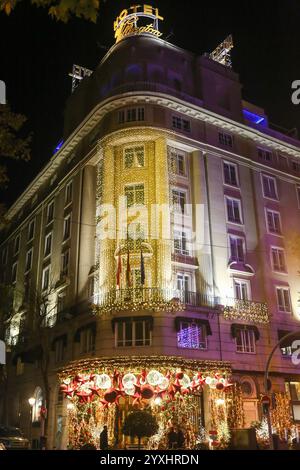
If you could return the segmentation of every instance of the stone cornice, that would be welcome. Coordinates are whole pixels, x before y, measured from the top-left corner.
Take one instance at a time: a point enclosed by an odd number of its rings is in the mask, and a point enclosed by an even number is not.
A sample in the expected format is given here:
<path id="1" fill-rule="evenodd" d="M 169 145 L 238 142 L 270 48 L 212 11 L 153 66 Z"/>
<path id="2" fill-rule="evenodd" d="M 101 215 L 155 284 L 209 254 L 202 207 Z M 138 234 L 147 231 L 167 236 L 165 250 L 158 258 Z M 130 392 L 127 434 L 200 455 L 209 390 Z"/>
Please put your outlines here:
<path id="1" fill-rule="evenodd" d="M 163 106 L 175 112 L 182 113 L 191 118 L 206 122 L 235 134 L 253 141 L 257 144 L 261 145 L 265 145 L 272 149 L 300 159 L 300 148 L 282 141 L 266 134 L 256 129 L 254 129 L 208 110 L 166 94 L 154 92 L 128 92 L 107 99 L 96 106 L 85 119 L 73 132 L 58 152 L 51 158 L 49 162 L 7 212 L 6 217 L 10 221 L 18 212 L 34 195 L 45 182 L 54 175 L 57 169 L 67 158 L 81 140 L 88 135 L 90 131 L 94 128 L 105 115 L 123 106 L 138 104 L 147 104 Z"/>

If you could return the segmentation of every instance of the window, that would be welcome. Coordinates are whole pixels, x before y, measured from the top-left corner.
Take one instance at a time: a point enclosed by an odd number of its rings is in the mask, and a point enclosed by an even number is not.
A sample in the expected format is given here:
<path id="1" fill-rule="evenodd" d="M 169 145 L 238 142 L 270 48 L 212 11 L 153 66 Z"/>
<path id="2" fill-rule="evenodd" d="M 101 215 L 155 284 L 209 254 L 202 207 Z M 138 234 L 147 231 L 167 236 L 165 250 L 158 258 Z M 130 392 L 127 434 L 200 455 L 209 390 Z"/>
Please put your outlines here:
<path id="1" fill-rule="evenodd" d="M 62 290 L 57 296 L 57 313 L 63 312 L 65 308 L 66 304 L 66 290 Z"/>
<path id="2" fill-rule="evenodd" d="M 176 280 L 176 288 L 180 291 L 187 292 L 191 290 L 190 287 L 190 276 L 186 274 L 181 273 L 177 273 Z"/>
<path id="3" fill-rule="evenodd" d="M 8 257 L 8 251 L 7 247 L 4 247 L 1 254 L 1 263 L 4 267 L 7 263 Z"/>
<path id="4" fill-rule="evenodd" d="M 280 312 L 284 312 L 291 313 L 290 291 L 288 287 L 277 287 L 276 289 L 277 299 L 278 309 Z"/>
<path id="5" fill-rule="evenodd" d="M 264 197 L 271 198 L 269 199 L 274 199 L 278 200 L 278 195 L 277 190 L 276 179 L 273 177 L 265 175 L 262 175 L 262 179 L 263 193 Z"/>
<path id="6" fill-rule="evenodd" d="M 26 255 L 25 268 L 25 272 L 28 272 L 32 267 L 33 254 L 33 250 L 31 247 L 31 249 L 27 251 Z"/>
<path id="7" fill-rule="evenodd" d="M 18 263 L 16 261 L 12 266 L 12 271 L 11 278 L 13 285 L 16 281 L 17 275 L 17 267 Z"/>
<path id="8" fill-rule="evenodd" d="M 246 301 L 249 299 L 250 295 L 250 286 L 249 281 L 245 280 L 238 279 L 234 279 L 234 289 L 235 299 L 240 300 Z"/>
<path id="9" fill-rule="evenodd" d="M 64 218 L 63 235 L 63 241 L 65 241 L 70 238 L 71 232 L 71 214 L 69 214 Z"/>
<path id="10" fill-rule="evenodd" d="M 55 363 L 61 362 L 64 358 L 64 340 L 62 339 L 58 339 L 60 340 L 55 341 L 54 346 L 54 359 Z"/>
<path id="11" fill-rule="evenodd" d="M 233 235 L 229 235 L 230 247 L 230 261 L 232 262 L 234 261 L 239 263 L 243 263 L 245 262 L 244 243 L 244 239 L 241 237 Z"/>
<path id="12" fill-rule="evenodd" d="M 71 181 L 66 185 L 65 192 L 65 206 L 69 205 L 72 201 L 73 193 L 73 182 Z"/>
<path id="13" fill-rule="evenodd" d="M 15 256 L 16 255 L 19 253 L 20 247 L 20 236 L 19 234 L 15 237 L 14 242 L 14 248 L 13 252 Z"/>
<path id="14" fill-rule="evenodd" d="M 207 349 L 207 338 L 206 329 L 205 325 L 201 325 L 194 322 L 186 322 L 182 321 L 180 324 L 180 328 L 177 334 L 177 343 L 179 348 L 198 349 L 202 350 Z"/>
<path id="15" fill-rule="evenodd" d="M 177 152 L 178 151 L 175 151 L 171 152 L 171 168 L 173 173 L 179 176 L 186 176 L 186 158 L 185 154 Z"/>
<path id="16" fill-rule="evenodd" d="M 172 192 L 172 200 L 174 211 L 178 213 L 185 213 L 185 208 L 187 197 L 186 192 L 181 190 L 173 189 Z"/>
<path id="17" fill-rule="evenodd" d="M 30 241 L 34 238 L 35 226 L 35 220 L 33 220 L 29 223 L 28 228 L 28 241 Z"/>
<path id="18" fill-rule="evenodd" d="M 124 167 L 127 169 L 135 167 L 144 167 L 145 162 L 144 147 L 142 146 L 135 146 L 137 147 L 132 147 L 124 149 Z"/>
<path id="19" fill-rule="evenodd" d="M 253 330 L 251 329 L 239 328 L 241 329 L 237 329 L 236 334 L 236 351 L 242 353 L 250 353 L 254 354 L 256 351 L 255 334 Z"/>
<path id="20" fill-rule="evenodd" d="M 272 162 L 272 152 L 269 151 L 265 149 L 258 148 L 258 155 L 259 159 L 263 161 L 264 162 L 268 162 L 268 163 Z"/>
<path id="21" fill-rule="evenodd" d="M 237 167 L 235 164 L 228 162 L 223 162 L 224 179 L 224 183 L 233 186 L 238 186 L 237 171 Z"/>
<path id="22" fill-rule="evenodd" d="M 69 272 L 69 266 L 70 254 L 70 250 L 68 249 L 62 253 L 61 260 L 61 275 L 64 276 L 68 276 Z"/>
<path id="23" fill-rule="evenodd" d="M 293 161 L 291 162 L 292 170 L 296 173 L 300 173 L 300 163 L 295 161 Z"/>
<path id="24" fill-rule="evenodd" d="M 272 267 L 274 271 L 281 272 L 286 272 L 285 252 L 282 248 L 272 247 L 271 249 L 271 253 Z"/>
<path id="25" fill-rule="evenodd" d="M 281 235 L 282 232 L 281 227 L 280 213 L 269 209 L 266 210 L 268 232 L 273 234 L 280 235 Z"/>
<path id="26" fill-rule="evenodd" d="M 38 422 L 41 420 L 41 411 L 43 404 L 43 393 L 41 388 L 40 387 L 36 387 L 34 394 L 35 402 L 32 408 L 32 421 L 33 423 Z"/>
<path id="27" fill-rule="evenodd" d="M 226 197 L 227 220 L 227 221 L 233 223 L 240 224 L 242 223 L 241 210 L 241 201 L 237 199 Z"/>
<path id="28" fill-rule="evenodd" d="M 42 274 L 42 290 L 44 291 L 48 289 L 50 284 L 50 266 L 48 266 L 44 268 Z"/>
<path id="29" fill-rule="evenodd" d="M 95 348 L 95 332 L 93 328 L 86 328 L 81 332 L 80 337 L 80 352 L 82 353 L 86 353 L 93 352 Z"/>
<path id="30" fill-rule="evenodd" d="M 296 191 L 297 199 L 298 207 L 300 210 L 300 186 L 296 186 Z"/>
<path id="31" fill-rule="evenodd" d="M 150 320 L 144 319 L 140 319 L 136 318 L 135 320 L 128 319 L 128 321 L 117 321 L 115 324 L 115 343 L 116 347 L 137 346 L 147 346 L 151 345 L 151 339 L 152 335 L 151 330 L 151 324 Z"/>
<path id="32" fill-rule="evenodd" d="M 49 224 L 53 221 L 54 217 L 54 201 L 52 201 L 48 204 L 47 209 L 46 223 Z"/>
<path id="33" fill-rule="evenodd" d="M 221 132 L 220 131 L 218 135 L 219 137 L 219 143 L 222 145 L 232 148 L 233 146 L 233 137 L 229 134 Z"/>
<path id="34" fill-rule="evenodd" d="M 189 256 L 190 252 L 188 246 L 187 232 L 176 230 L 174 230 L 174 250 L 175 254 L 178 254 L 185 255 Z"/>
<path id="35" fill-rule="evenodd" d="M 143 205 L 144 203 L 144 185 L 142 184 L 135 184 L 137 185 L 133 185 L 127 186 L 125 188 L 125 195 L 127 199 L 127 207 L 130 207 L 134 205 Z"/>
<path id="36" fill-rule="evenodd" d="M 120 110 L 118 116 L 118 120 L 119 124 L 122 124 L 126 122 L 144 121 L 145 119 L 145 111 L 143 107 L 139 107 L 137 108 L 132 108 L 125 110 Z"/>
<path id="37" fill-rule="evenodd" d="M 191 125 L 190 121 L 177 116 L 173 116 L 172 119 L 172 127 L 176 129 L 185 131 L 186 132 L 190 132 L 191 129 Z"/>
<path id="38" fill-rule="evenodd" d="M 52 232 L 51 232 L 47 234 L 45 238 L 44 255 L 44 257 L 51 255 L 52 247 Z"/>

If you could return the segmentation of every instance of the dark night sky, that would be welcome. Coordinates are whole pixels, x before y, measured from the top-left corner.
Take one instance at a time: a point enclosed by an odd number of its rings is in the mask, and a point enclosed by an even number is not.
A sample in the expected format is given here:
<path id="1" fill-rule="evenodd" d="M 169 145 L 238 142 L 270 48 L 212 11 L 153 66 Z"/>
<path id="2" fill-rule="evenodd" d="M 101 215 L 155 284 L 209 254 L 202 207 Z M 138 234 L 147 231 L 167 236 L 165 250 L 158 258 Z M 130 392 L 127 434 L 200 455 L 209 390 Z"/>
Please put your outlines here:
<path id="1" fill-rule="evenodd" d="M 14 111 L 23 113 L 28 117 L 27 130 L 34 133 L 32 148 L 32 160 L 26 164 L 21 162 L 9 164 L 10 185 L 2 197 L 9 205 L 19 195 L 50 157 L 62 134 L 64 104 L 71 91 L 71 80 L 69 76 L 73 62 L 94 70 L 105 53 L 103 46 L 109 47 L 114 43 L 112 22 L 121 10 L 137 2 L 108 0 L 102 6 L 101 13 L 97 24 L 75 19 L 66 24 L 58 23 L 47 15 L 46 10 L 30 7 L 29 0 L 25 0 L 9 17 L 0 13 L 0 78 L 7 84 L 7 98 Z M 229 0 L 218 2 L 164 0 L 144 1 L 158 7 L 166 20 L 160 25 L 165 37 L 173 30 L 173 35 L 170 42 L 199 54 L 213 50 L 229 33 L 233 34 L 235 46 L 233 53 L 233 69 L 240 74 L 245 98 L 265 108 L 271 121 L 286 128 L 296 127 L 300 130 L 300 106 L 291 104 L 291 82 L 300 78 L 300 0 Z"/>

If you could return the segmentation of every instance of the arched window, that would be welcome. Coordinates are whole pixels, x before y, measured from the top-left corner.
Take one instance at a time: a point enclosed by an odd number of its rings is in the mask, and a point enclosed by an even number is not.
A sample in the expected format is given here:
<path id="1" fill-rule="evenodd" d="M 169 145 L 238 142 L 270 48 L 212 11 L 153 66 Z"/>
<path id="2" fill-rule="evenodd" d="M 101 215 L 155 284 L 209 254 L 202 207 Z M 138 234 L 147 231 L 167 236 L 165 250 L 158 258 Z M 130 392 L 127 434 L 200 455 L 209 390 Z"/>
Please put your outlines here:
<path id="1" fill-rule="evenodd" d="M 39 422 L 41 419 L 41 410 L 43 403 L 43 393 L 41 387 L 36 387 L 33 397 L 35 398 L 35 402 L 33 406 L 32 413 L 32 422 Z"/>

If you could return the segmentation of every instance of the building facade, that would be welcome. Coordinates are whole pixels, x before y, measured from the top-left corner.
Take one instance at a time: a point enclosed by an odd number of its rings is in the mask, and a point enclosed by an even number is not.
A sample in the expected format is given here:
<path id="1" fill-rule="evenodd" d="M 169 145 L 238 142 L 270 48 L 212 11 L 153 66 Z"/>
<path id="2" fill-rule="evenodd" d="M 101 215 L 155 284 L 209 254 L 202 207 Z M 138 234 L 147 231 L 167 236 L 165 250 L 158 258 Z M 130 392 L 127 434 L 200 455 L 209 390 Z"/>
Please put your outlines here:
<path id="1" fill-rule="evenodd" d="M 242 407 L 235 427 L 249 427 L 251 423 L 262 419 L 261 396 L 265 394 L 263 379 L 269 353 L 283 335 L 300 329 L 299 267 L 300 263 L 297 246 L 300 229 L 300 141 L 271 129 L 264 111 L 242 99 L 240 82 L 236 72 L 204 55 L 199 57 L 149 34 L 126 36 L 111 48 L 92 75 L 83 80 L 66 104 L 64 143 L 7 213 L 9 224 L 2 229 L 0 250 L 2 284 L 14 287 L 12 303 L 4 322 L 8 354 L 7 376 L 2 389 L 3 399 L 2 420 L 21 426 L 35 443 L 43 433 L 43 421 L 47 420 L 48 448 L 67 448 L 76 406 L 93 407 L 93 421 L 88 430 L 92 434 L 99 431 L 104 419 L 110 419 L 110 441 L 120 432 L 116 428 L 131 407 L 156 407 L 156 414 L 171 413 L 159 421 L 169 426 L 177 409 L 179 398 L 188 401 L 190 408 L 181 412 L 189 447 L 194 446 L 201 429 L 215 430 L 218 412 L 215 407 L 225 407 L 227 389 L 239 386 L 238 404 Z M 286 397 L 292 425 L 300 421 L 300 378 L 296 344 L 289 340 L 276 349 L 271 363 L 269 381 L 270 397 Z M 28 397 L 36 398 L 32 410 L 28 404 Z M 157 372 L 160 378 L 149 378 L 149 372 Z M 116 443 L 124 446 L 124 437 Z"/>

